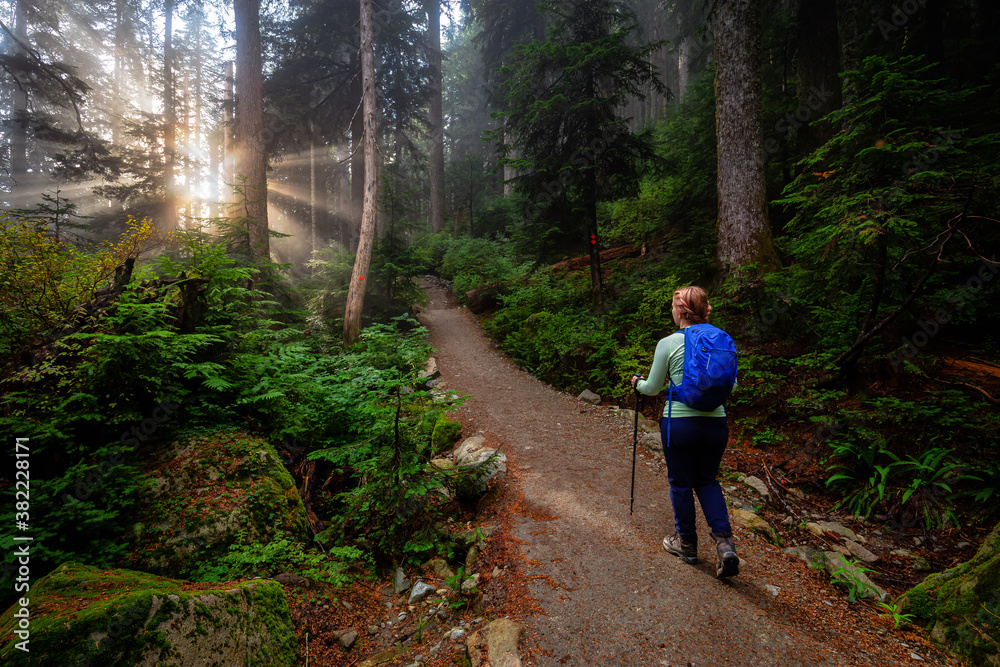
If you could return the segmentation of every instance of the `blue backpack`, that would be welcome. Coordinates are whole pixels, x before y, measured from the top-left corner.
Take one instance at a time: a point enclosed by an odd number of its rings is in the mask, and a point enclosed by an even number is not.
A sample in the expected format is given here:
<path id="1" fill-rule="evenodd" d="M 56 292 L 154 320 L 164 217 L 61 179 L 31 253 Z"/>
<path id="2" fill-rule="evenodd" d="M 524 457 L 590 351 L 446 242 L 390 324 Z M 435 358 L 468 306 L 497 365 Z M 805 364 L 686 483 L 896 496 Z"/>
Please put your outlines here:
<path id="1" fill-rule="evenodd" d="M 689 326 L 681 330 L 685 338 L 683 376 L 681 384 L 676 386 L 671 379 L 665 395 L 668 405 L 668 420 L 670 419 L 671 401 L 673 396 L 695 410 L 702 411 L 711 411 L 724 404 L 732 391 L 738 373 L 737 353 L 733 339 L 724 331 L 708 323 Z M 668 447 L 669 443 L 669 428 L 668 424 Z"/>

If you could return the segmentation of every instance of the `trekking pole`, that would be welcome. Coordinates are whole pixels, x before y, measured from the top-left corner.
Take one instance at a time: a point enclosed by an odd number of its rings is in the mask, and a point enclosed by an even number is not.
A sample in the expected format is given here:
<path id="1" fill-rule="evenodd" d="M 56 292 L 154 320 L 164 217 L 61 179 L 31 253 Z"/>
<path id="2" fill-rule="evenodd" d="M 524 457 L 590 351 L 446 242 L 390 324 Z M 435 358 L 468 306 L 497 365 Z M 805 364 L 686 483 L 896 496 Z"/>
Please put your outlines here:
<path id="1" fill-rule="evenodd" d="M 637 389 L 634 389 L 635 395 L 635 406 L 633 442 L 632 475 L 631 481 L 630 514 L 631 516 L 633 512 L 635 472 L 636 462 L 637 436 L 639 413 L 639 397 L 640 395 Z"/>

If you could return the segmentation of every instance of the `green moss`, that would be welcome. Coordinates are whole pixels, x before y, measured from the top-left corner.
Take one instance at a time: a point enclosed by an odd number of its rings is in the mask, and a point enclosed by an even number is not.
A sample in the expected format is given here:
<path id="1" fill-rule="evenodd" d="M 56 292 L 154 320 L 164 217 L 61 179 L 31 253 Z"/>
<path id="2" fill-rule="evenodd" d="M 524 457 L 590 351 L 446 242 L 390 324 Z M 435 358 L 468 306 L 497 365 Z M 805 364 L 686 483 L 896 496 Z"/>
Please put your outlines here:
<path id="1" fill-rule="evenodd" d="M 68 562 L 36 582 L 27 595 L 30 601 L 30 652 L 22 652 L 14 646 L 19 639 L 14 635 L 16 605 L 0 616 L 0 661 L 5 665 L 80 667 L 85 665 L 136 664 L 156 655 L 158 663 L 180 656 L 179 645 L 184 644 L 190 656 L 192 646 L 197 646 L 202 658 L 216 663 L 235 648 L 229 637 L 260 637 L 260 647 L 250 646 L 250 654 L 260 654 L 253 665 L 294 665 L 297 661 L 294 631 L 281 585 L 259 581 L 240 584 L 223 584 L 215 588 L 192 590 L 184 582 L 127 570 L 104 570 Z M 205 641 L 218 648 L 218 661 L 209 655 L 216 648 L 206 648 Z"/>
<path id="2" fill-rule="evenodd" d="M 432 446 L 434 454 L 452 448 L 458 440 L 460 436 L 462 425 L 458 422 L 447 420 L 442 413 L 435 424 L 432 435 Z"/>
<path id="3" fill-rule="evenodd" d="M 911 590 L 907 595 L 907 612 L 913 615 L 916 620 L 922 623 L 927 623 L 934 619 L 936 612 L 936 606 L 935 601 L 929 594 L 925 588 L 918 587 Z"/>
<path id="4" fill-rule="evenodd" d="M 923 582 L 901 596 L 899 602 L 901 610 L 914 615 L 915 619 L 933 629 L 932 638 L 946 643 L 958 653 L 978 664 L 984 664 L 991 655 L 995 661 L 1000 644 L 1000 578 L 1000 526 L 997 526 L 972 559 L 944 572 L 927 577 Z"/>
<path id="5" fill-rule="evenodd" d="M 268 442 L 236 431 L 216 431 L 193 437 L 175 444 L 146 470 L 140 507 L 140 522 L 132 528 L 136 538 L 127 561 L 128 566 L 157 573 L 191 577 L 204 564 L 218 561 L 235 544 L 249 544 L 284 537 L 293 542 L 308 543 L 308 520 L 293 480 Z"/>

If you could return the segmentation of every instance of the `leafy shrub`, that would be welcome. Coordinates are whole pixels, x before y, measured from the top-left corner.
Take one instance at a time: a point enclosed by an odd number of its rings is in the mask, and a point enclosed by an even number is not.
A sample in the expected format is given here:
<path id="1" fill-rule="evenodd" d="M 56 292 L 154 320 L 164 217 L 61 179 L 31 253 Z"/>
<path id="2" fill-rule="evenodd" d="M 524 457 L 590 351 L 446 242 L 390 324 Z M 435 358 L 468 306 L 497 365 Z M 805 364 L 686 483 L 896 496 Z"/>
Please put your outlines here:
<path id="1" fill-rule="evenodd" d="M 183 282 L 161 287 L 145 286 L 140 281 L 155 277 L 150 266 L 137 267 L 132 281 L 110 305 L 98 310 L 72 334 L 62 337 L 36 364 L 17 367 L 0 380 L 4 395 L 0 429 L 30 438 L 32 456 L 32 514 L 45 517 L 34 536 L 40 541 L 33 551 L 40 569 L 72 558 L 110 567 L 124 554 L 123 520 L 135 503 L 134 460 L 129 460 L 142 441 L 163 437 L 184 425 L 194 426 L 202 419 L 216 420 L 237 417 L 221 392 L 234 384 L 230 364 L 241 331 L 257 324 L 259 308 L 254 292 L 244 287 L 255 272 L 231 266 L 222 248 L 191 243 L 183 265 L 164 258 L 160 265 L 174 275 L 184 270 L 188 279 L 205 279 L 203 302 L 185 302 L 180 294 Z M 93 258 L 79 252 L 77 269 L 98 270 L 111 251 L 100 249 Z M 181 332 L 176 317 L 178 305 L 200 311 L 190 332 Z M 137 227 L 125 241 L 131 243 L 147 234 Z M 13 521 L 10 506 L 0 511 L 4 520 Z M 75 252 L 56 248 L 54 252 L 71 258 Z"/>
<path id="2" fill-rule="evenodd" d="M 156 235 L 150 221 L 128 219 L 126 231 L 117 243 L 105 243 L 92 250 L 84 250 L 52 235 L 36 221 L 16 214 L 4 213 L 0 219 L 0 305 L 0 354 L 8 355 L 27 338 L 50 328 L 68 318 L 76 307 L 91 299 L 95 291 L 113 278 L 116 270 L 127 258 L 137 259 L 143 253 L 164 240 Z"/>
<path id="3" fill-rule="evenodd" d="M 483 238 L 461 237 L 448 242 L 439 271 L 441 275 L 453 281 L 455 294 L 461 295 L 470 290 L 482 288 L 489 288 L 495 291 L 501 291 L 504 284 L 522 275 L 524 270 L 519 265 L 514 255 L 512 244 L 506 239 L 501 237 L 491 241 Z"/>
<path id="4" fill-rule="evenodd" d="M 830 451 L 839 461 L 830 467 L 832 474 L 826 484 L 843 488 L 845 495 L 841 503 L 857 515 L 868 516 L 878 509 L 890 520 L 906 523 L 917 522 L 929 529 L 957 523 L 954 504 L 963 497 L 991 497 L 990 484 L 984 482 L 986 476 L 960 459 L 956 453 L 958 447 L 968 448 L 981 440 L 986 429 L 995 429 L 992 418 L 976 419 L 971 418 L 972 407 L 959 395 L 947 390 L 931 401 L 908 401 L 893 397 L 872 397 L 858 410 L 842 410 L 835 420 L 839 426 L 827 441 Z"/>
<path id="5" fill-rule="evenodd" d="M 262 577 L 272 577 L 284 573 L 293 573 L 317 581 L 336 586 L 343 586 L 353 579 L 344 571 L 350 564 L 363 559 L 363 553 L 352 547 L 332 547 L 324 553 L 311 549 L 306 549 L 300 544 L 281 538 L 264 544 L 249 544 L 243 539 L 230 547 L 230 552 L 217 563 L 203 565 L 196 577 L 197 581 L 228 581 L 241 578 Z"/>
<path id="6" fill-rule="evenodd" d="M 409 318 L 398 318 L 391 323 L 367 327 L 356 344 L 338 360 L 354 373 L 354 378 L 346 378 L 330 398 L 335 412 L 351 415 L 341 438 L 311 452 L 310 458 L 326 461 L 355 478 L 355 485 L 339 494 L 339 507 L 331 528 L 323 537 L 333 542 L 358 544 L 373 552 L 381 566 L 407 557 L 418 559 L 432 555 L 440 546 L 440 536 L 431 527 L 448 502 L 443 490 L 450 482 L 445 478 L 462 473 L 442 471 L 427 465 L 431 449 L 428 445 L 427 415 L 437 414 L 436 424 L 443 412 L 457 405 L 458 397 L 443 396 L 434 402 L 427 392 L 412 390 L 422 382 L 418 375 L 430 353 L 425 330 Z"/>

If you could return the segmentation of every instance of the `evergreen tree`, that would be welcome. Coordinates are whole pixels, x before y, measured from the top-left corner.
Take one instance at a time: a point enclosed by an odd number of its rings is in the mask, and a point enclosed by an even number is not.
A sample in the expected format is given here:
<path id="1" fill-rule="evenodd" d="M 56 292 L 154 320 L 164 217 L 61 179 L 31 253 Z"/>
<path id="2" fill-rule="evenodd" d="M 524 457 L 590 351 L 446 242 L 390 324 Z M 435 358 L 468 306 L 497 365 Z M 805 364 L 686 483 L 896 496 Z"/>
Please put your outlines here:
<path id="1" fill-rule="evenodd" d="M 596 212 L 598 199 L 634 191 L 641 160 L 650 155 L 648 144 L 630 131 L 627 120 L 617 114 L 631 97 L 642 97 L 642 86 L 649 83 L 663 90 L 655 71 L 645 60 L 660 44 L 652 43 L 637 47 L 629 45 L 629 36 L 635 27 L 631 13 L 622 3 L 606 0 L 561 0 L 540 4 L 550 21 L 546 40 L 532 42 L 516 49 L 514 63 L 502 69 L 507 110 L 497 114 L 503 126 L 491 133 L 505 164 L 512 166 L 521 174 L 514 179 L 516 188 L 528 198 L 529 236 L 543 255 L 562 251 L 565 245 L 589 245 L 592 302 L 595 309 L 602 308 L 603 294 Z"/>
<path id="2" fill-rule="evenodd" d="M 875 55 L 864 60 L 859 71 L 847 73 L 855 94 L 854 103 L 830 114 L 829 121 L 845 128 L 803 161 L 805 169 L 786 189 L 781 203 L 796 211 L 780 243 L 796 262 L 775 279 L 802 303 L 823 304 L 813 309 L 812 328 L 839 369 L 851 373 L 865 350 L 891 322 L 906 315 L 918 298 L 932 293 L 930 301 L 939 310 L 927 320 L 934 328 L 964 317 L 966 305 L 987 297 L 954 289 L 982 267 L 988 276 L 999 266 L 992 250 L 1000 241 L 992 215 L 996 206 L 999 133 L 945 126 L 938 121 L 957 108 L 976 108 L 990 95 L 984 87 L 956 92 L 949 90 L 946 80 L 931 77 L 932 67 L 911 56 L 893 62 Z"/>

